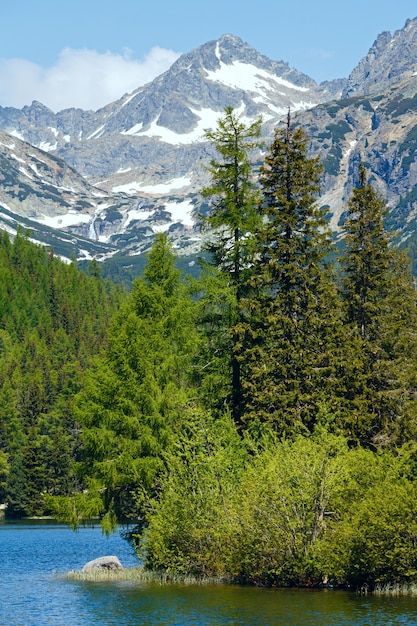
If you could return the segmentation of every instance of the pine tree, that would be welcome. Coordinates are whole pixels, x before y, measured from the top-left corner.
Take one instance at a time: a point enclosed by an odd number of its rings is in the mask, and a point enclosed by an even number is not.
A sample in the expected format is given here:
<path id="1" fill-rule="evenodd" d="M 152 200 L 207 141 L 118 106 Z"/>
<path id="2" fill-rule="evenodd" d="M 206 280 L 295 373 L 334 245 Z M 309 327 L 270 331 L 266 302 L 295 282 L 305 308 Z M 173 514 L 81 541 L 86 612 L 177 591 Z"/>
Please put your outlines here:
<path id="1" fill-rule="evenodd" d="M 379 333 L 379 329 L 381 308 L 389 292 L 389 267 L 390 263 L 389 240 L 384 228 L 385 205 L 371 185 L 367 184 L 365 168 L 361 163 L 359 174 L 359 186 L 353 190 L 352 196 L 349 202 L 349 217 L 344 226 L 345 234 L 346 255 L 343 260 L 345 277 L 343 285 L 347 310 L 347 318 L 349 322 L 354 322 L 362 339 L 366 341 L 374 341 Z"/>
<path id="2" fill-rule="evenodd" d="M 385 202 L 367 181 L 365 167 L 361 163 L 359 171 L 359 185 L 353 190 L 349 205 L 349 216 L 344 226 L 345 234 L 345 253 L 341 260 L 344 271 L 343 288 L 346 322 L 354 351 L 344 369 L 345 383 L 345 394 L 348 416 L 345 425 L 348 434 L 365 445 L 383 445 L 400 442 L 414 434 L 416 410 L 413 402 L 415 383 L 415 360 L 417 356 L 417 342 L 414 330 L 416 326 L 416 294 L 414 289 L 408 261 L 402 252 L 390 246 L 389 237 L 384 227 Z"/>
<path id="3" fill-rule="evenodd" d="M 210 255 L 212 263 L 220 273 L 227 277 L 225 281 L 220 277 L 222 287 L 227 283 L 227 293 L 222 290 L 217 301 L 223 304 L 214 303 L 215 311 L 222 314 L 223 323 L 220 322 L 221 338 L 214 350 L 227 355 L 226 360 L 226 369 L 230 368 L 230 394 L 225 400 L 229 405 L 236 423 L 240 423 L 242 407 L 242 396 L 240 364 L 237 354 L 238 337 L 233 329 L 241 314 L 240 309 L 251 259 L 251 236 L 259 219 L 257 212 L 259 193 L 253 179 L 251 157 L 254 150 L 260 146 L 261 118 L 247 126 L 241 121 L 232 107 L 226 107 L 224 117 L 218 120 L 218 128 L 213 131 L 206 131 L 206 136 L 218 153 L 220 160 L 212 159 L 210 163 L 211 186 L 205 187 L 202 191 L 202 196 L 211 198 L 211 209 L 207 216 L 203 217 L 203 225 L 212 229 L 213 233 L 206 248 Z M 206 312 L 210 319 L 210 310 L 208 306 Z M 228 335 L 228 341 L 224 340 L 224 334 Z"/>
<path id="4" fill-rule="evenodd" d="M 245 415 L 246 422 L 256 417 L 262 421 L 271 421 L 278 432 L 292 433 L 312 429 L 321 402 L 331 406 L 330 391 L 334 375 L 334 363 L 330 347 L 334 342 L 338 324 L 334 283 L 328 278 L 329 268 L 324 264 L 331 245 L 324 212 L 315 202 L 320 189 L 321 164 L 318 157 L 310 158 L 307 153 L 308 139 L 301 127 L 293 128 L 289 112 L 284 129 L 276 129 L 273 142 L 262 166 L 260 179 L 263 196 L 260 212 L 262 220 L 255 237 L 256 256 L 250 281 L 252 290 L 245 302 L 247 318 L 240 328 L 242 345 L 246 347 L 241 351 L 246 406 Z"/>

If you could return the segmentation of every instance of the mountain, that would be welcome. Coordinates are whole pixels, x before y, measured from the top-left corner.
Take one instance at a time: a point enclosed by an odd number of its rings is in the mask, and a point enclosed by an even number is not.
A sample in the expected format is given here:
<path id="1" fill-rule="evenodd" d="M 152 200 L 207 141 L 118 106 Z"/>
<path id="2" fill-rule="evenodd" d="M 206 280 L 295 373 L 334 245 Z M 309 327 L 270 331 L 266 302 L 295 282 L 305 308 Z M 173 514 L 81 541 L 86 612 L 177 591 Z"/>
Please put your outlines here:
<path id="1" fill-rule="evenodd" d="M 388 30 L 379 35 L 367 54 L 359 63 L 350 75 L 342 94 L 343 98 L 366 95 L 372 93 L 384 93 L 394 88 L 402 82 L 412 77 L 416 73 L 417 47 L 417 18 L 407 20 L 403 29 L 396 31 L 393 36 Z"/>
<path id="2" fill-rule="evenodd" d="M 311 138 L 311 151 L 321 155 L 325 169 L 321 202 L 331 207 L 333 229 L 339 231 L 359 160 L 366 162 L 372 180 L 387 200 L 390 211 L 387 224 L 401 231 L 398 242 L 415 237 L 414 214 L 417 210 L 417 161 L 415 157 L 417 136 L 417 17 L 394 34 L 382 33 L 348 78 L 319 84 L 282 61 L 268 59 L 234 35 L 225 35 L 181 56 L 169 70 L 148 84 L 95 112 L 71 109 L 55 113 L 36 101 L 21 110 L 0 106 L 0 127 L 3 131 L 2 172 L 10 171 L 28 191 L 26 195 L 0 180 L 0 205 L 18 221 L 24 218 L 33 220 L 38 231 L 48 224 L 61 230 L 61 237 L 71 235 L 78 257 L 85 258 L 94 254 L 98 259 L 119 258 L 124 265 L 134 264 L 136 258 L 148 249 L 156 232 L 168 231 L 179 253 L 186 257 L 194 255 L 201 247 L 201 235 L 194 219 L 195 209 L 202 210 L 201 188 L 207 181 L 206 166 L 213 155 L 212 147 L 204 140 L 204 129 L 213 128 L 227 105 L 233 106 L 245 119 L 252 120 L 262 114 L 264 139 L 272 140 L 273 130 L 290 108 Z M 47 177 L 37 163 L 42 161 L 52 169 Z M 41 188 L 53 187 L 47 199 Z M 101 248 L 99 252 L 86 246 L 86 242 Z"/>
<path id="3" fill-rule="evenodd" d="M 205 167 L 214 152 L 204 139 L 204 128 L 213 128 L 226 107 L 231 105 L 249 119 L 263 115 L 265 137 L 272 136 L 273 128 L 288 110 L 301 111 L 341 94 L 346 81 L 334 81 L 319 86 L 310 78 L 281 61 L 274 61 L 262 55 L 240 39 L 231 35 L 226 35 L 180 57 L 169 70 L 150 83 L 95 112 L 70 109 L 55 113 L 37 101 L 20 110 L 0 107 L 0 129 L 62 161 L 62 168 L 69 167 L 83 177 L 87 193 L 82 212 L 76 198 L 71 202 L 57 198 L 55 209 L 49 204 L 50 221 L 55 216 L 54 225 L 77 236 L 87 237 L 109 247 L 97 258 L 106 258 L 110 255 L 134 256 L 149 248 L 153 233 L 168 229 L 180 253 L 193 255 L 201 246 L 201 235 L 193 217 L 196 208 L 201 209 L 199 190 L 207 181 Z M 22 206 L 8 199 L 9 190 L 5 188 L 1 201 L 21 216 L 29 214 L 34 220 L 45 223 L 38 189 L 36 202 L 31 210 L 30 196 Z M 62 213 L 67 205 L 68 214 L 65 218 Z"/>
<path id="4" fill-rule="evenodd" d="M 69 258 L 75 250 L 79 258 L 89 258 L 97 254 L 105 254 L 107 250 L 91 239 L 91 216 L 104 210 L 111 205 L 112 198 L 105 192 L 91 185 L 79 174 L 64 161 L 0 130 L 0 227 L 11 233 L 15 233 L 19 225 L 30 230 L 34 238 L 46 244 L 53 245 L 57 253 Z M 71 233 L 73 225 L 80 231 L 84 228 L 84 236 L 76 241 Z"/>
<path id="5" fill-rule="evenodd" d="M 273 61 L 261 55 L 237 37 L 226 35 L 219 40 L 210 42 L 179 58 L 168 71 L 147 85 L 96 112 L 69 109 L 56 114 L 36 101 L 21 110 L 0 108 L 0 128 L 29 143 L 63 158 L 82 175 L 95 184 L 99 183 L 109 191 L 139 192 L 160 194 L 160 185 L 190 174 L 190 168 L 201 158 L 206 162 L 205 148 L 201 149 L 204 129 L 214 125 L 226 106 L 231 105 L 250 118 L 262 114 L 268 127 L 272 127 L 290 108 L 295 111 L 309 108 L 341 92 L 341 86 L 338 82 L 319 87 L 313 80 L 291 68 L 286 63 Z"/>
<path id="6" fill-rule="evenodd" d="M 378 37 L 367 55 L 352 72 L 340 99 L 317 106 L 299 116 L 299 120 L 312 140 L 312 151 L 320 156 L 324 164 L 325 174 L 321 202 L 331 207 L 333 230 L 337 231 L 343 222 L 346 205 L 354 184 L 359 162 L 366 163 L 370 180 L 386 201 L 389 211 L 386 221 L 387 227 L 396 232 L 397 244 L 416 239 L 417 227 L 417 19 L 407 21 L 404 29 L 393 34 L 384 33 Z"/>

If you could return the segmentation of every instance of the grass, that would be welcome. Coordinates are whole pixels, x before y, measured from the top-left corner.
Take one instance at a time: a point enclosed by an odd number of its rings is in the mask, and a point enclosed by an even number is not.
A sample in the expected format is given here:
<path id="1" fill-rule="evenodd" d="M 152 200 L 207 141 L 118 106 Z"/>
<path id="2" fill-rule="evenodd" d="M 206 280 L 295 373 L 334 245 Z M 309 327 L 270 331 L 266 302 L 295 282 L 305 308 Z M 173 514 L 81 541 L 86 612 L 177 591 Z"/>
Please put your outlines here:
<path id="1" fill-rule="evenodd" d="M 101 570 L 101 569 L 85 571 L 70 571 L 65 576 L 66 579 L 72 581 L 95 581 L 99 582 L 106 581 L 129 581 L 141 583 L 154 583 L 162 585 L 167 584 L 176 583 L 192 585 L 199 584 L 219 584 L 229 582 L 224 579 L 216 578 L 190 576 L 190 575 L 171 574 L 166 572 L 155 572 L 147 570 L 139 566 L 140 567 L 125 568 L 118 570 Z"/>
<path id="2" fill-rule="evenodd" d="M 176 584 L 189 585 L 202 585 L 231 583 L 231 580 L 223 578 L 200 577 L 187 575 L 172 574 L 165 572 L 155 572 L 139 567 L 124 568 L 120 570 L 107 570 L 71 571 L 65 575 L 65 579 L 71 581 L 100 582 L 109 581 L 118 582 L 127 581 L 139 583 L 150 583 L 162 585 Z M 368 586 L 361 588 L 361 593 L 382 596 L 417 596 L 417 584 L 411 583 L 387 583 L 385 584 L 377 584 L 373 590 L 368 590 Z"/>
<path id="3" fill-rule="evenodd" d="M 373 592 L 376 595 L 380 595 L 399 596 L 408 595 L 417 596 L 417 585 L 413 583 L 388 583 L 386 584 L 377 584 Z"/>

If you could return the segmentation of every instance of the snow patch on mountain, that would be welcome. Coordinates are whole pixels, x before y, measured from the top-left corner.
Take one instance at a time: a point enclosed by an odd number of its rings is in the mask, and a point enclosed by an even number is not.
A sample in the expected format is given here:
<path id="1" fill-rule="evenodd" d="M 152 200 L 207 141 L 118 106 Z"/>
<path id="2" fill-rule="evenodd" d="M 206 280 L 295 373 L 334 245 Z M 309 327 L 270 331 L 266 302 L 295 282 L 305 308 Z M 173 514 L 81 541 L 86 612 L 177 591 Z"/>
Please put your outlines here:
<path id="1" fill-rule="evenodd" d="M 121 131 L 121 134 L 129 135 L 144 136 L 158 139 L 166 143 L 174 145 L 185 145 L 197 142 L 201 142 L 204 138 L 205 129 L 215 127 L 222 112 L 215 111 L 209 108 L 195 109 L 190 107 L 191 112 L 196 115 L 199 119 L 195 128 L 190 133 L 177 133 L 164 126 L 159 125 L 157 120 L 154 120 L 149 127 L 144 129 L 142 122 L 136 124 L 130 128 Z"/>
<path id="2" fill-rule="evenodd" d="M 121 185 L 113 187 L 112 191 L 116 193 L 123 192 L 123 193 L 132 194 L 138 192 L 142 192 L 152 194 L 166 194 L 176 190 L 178 190 L 188 186 L 191 184 L 191 178 L 186 176 L 174 179 L 172 179 L 166 182 L 152 185 L 144 185 L 143 183 L 135 181 Z"/>
<path id="3" fill-rule="evenodd" d="M 140 204 L 136 209 L 129 209 L 124 212 L 125 217 L 122 229 L 126 230 L 132 222 L 148 222 L 149 227 L 156 233 L 168 231 L 171 225 L 175 223 L 181 223 L 184 227 L 189 228 L 193 227 L 194 223 L 192 215 L 194 208 L 193 204 L 189 201 L 184 201 L 180 202 L 165 202 L 162 206 L 166 212 L 170 214 L 171 217 L 169 221 L 162 223 L 154 222 L 155 216 L 159 209 L 150 209 L 142 208 Z"/>
<path id="4" fill-rule="evenodd" d="M 139 209 L 130 209 L 126 211 L 126 217 L 123 226 L 125 230 L 132 222 L 137 221 L 145 221 L 149 219 L 154 213 L 154 211 L 143 210 Z"/>
<path id="5" fill-rule="evenodd" d="M 164 223 L 166 224 L 154 225 L 153 227 L 153 231 L 156 233 L 163 233 L 168 231 L 171 225 L 170 223 Z"/>
<path id="6" fill-rule="evenodd" d="M 172 222 L 181 222 L 185 226 L 192 227 L 194 223 L 193 219 L 192 214 L 194 208 L 192 203 L 189 201 L 185 201 L 183 202 L 177 202 L 179 203 L 172 202 L 166 203 L 165 206 L 166 210 L 171 214 L 172 218 Z"/>
<path id="7" fill-rule="evenodd" d="M 135 98 L 138 92 L 138 90 L 135 90 L 132 94 L 125 96 L 125 98 L 120 105 L 119 111 L 120 110 L 124 107 L 132 100 Z"/>
<path id="8" fill-rule="evenodd" d="M 20 168 L 19 166 L 19 171 L 28 178 L 33 181 L 34 179 L 33 175 L 30 174 L 25 167 L 21 166 Z"/>
<path id="9" fill-rule="evenodd" d="M 94 138 L 98 138 L 101 136 L 102 136 L 105 126 L 105 124 L 102 124 L 93 132 L 86 138 L 88 140 Z"/>
<path id="10" fill-rule="evenodd" d="M 154 185 L 141 185 L 141 191 L 147 193 L 164 194 L 169 193 L 175 190 L 181 189 L 190 185 L 191 183 L 191 178 L 187 176 L 183 176 L 178 178 L 172 179 L 166 182 Z"/>
<path id="11" fill-rule="evenodd" d="M 215 55 L 218 60 L 221 61 L 220 44 L 218 40 L 216 43 L 215 51 Z"/>
<path id="12" fill-rule="evenodd" d="M 25 138 L 22 133 L 21 133 L 15 129 L 14 129 L 10 131 L 9 134 L 23 141 L 25 141 Z"/>
<path id="13" fill-rule="evenodd" d="M 75 225 L 82 223 L 89 223 L 91 220 L 91 216 L 87 214 L 83 214 L 77 213 L 73 211 L 69 211 L 67 214 L 52 216 L 43 215 L 36 220 L 52 228 L 60 229 Z"/>
<path id="14" fill-rule="evenodd" d="M 15 160 L 21 163 L 26 164 L 26 161 L 23 159 L 19 157 L 15 154 L 11 153 L 10 156 Z M 3 144 L 1 145 L 6 145 L 4 144 Z"/>
<path id="15" fill-rule="evenodd" d="M 299 86 L 258 67 L 239 61 L 235 61 L 231 64 L 220 63 L 220 68 L 213 71 L 207 71 L 207 79 L 215 82 L 219 82 L 231 88 L 257 92 L 262 91 L 266 93 L 276 89 L 277 85 L 290 89 L 305 92 L 309 91 L 308 88 Z"/>
<path id="16" fill-rule="evenodd" d="M 14 150 L 16 145 L 15 143 L 9 144 L 5 143 L 1 141 L 0 142 L 0 146 L 3 146 L 12 151 Z"/>
<path id="17" fill-rule="evenodd" d="M 53 143 L 42 141 L 41 143 L 40 141 L 39 148 L 42 150 L 46 152 L 48 152 L 56 150 L 58 146 L 57 142 Z M 22 137 L 18 137 L 18 134 L 16 134 L 17 137 L 22 139 Z"/>
<path id="18" fill-rule="evenodd" d="M 141 121 L 130 128 L 125 130 L 121 131 L 121 134 L 130 135 L 134 135 L 139 134 L 143 127 L 143 123 Z"/>

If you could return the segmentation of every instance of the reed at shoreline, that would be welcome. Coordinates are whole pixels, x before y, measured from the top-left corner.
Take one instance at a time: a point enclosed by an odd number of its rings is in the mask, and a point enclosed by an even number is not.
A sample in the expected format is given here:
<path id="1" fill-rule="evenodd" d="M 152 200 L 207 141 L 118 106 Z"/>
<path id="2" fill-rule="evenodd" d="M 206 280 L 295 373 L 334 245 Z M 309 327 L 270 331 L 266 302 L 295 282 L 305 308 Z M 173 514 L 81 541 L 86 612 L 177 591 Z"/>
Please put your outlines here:
<path id="1" fill-rule="evenodd" d="M 155 572 L 147 570 L 140 566 L 136 567 L 110 570 L 106 569 L 95 569 L 87 571 L 76 570 L 70 571 L 65 575 L 66 579 L 72 581 L 132 581 L 144 583 L 171 584 L 169 583 L 188 584 L 192 585 L 199 584 L 221 584 L 230 582 L 229 580 L 211 577 L 198 577 L 189 575 L 173 574 L 165 572 Z"/>
<path id="2" fill-rule="evenodd" d="M 70 571 L 65 575 L 65 579 L 71 581 L 101 582 L 106 581 L 112 581 L 117 582 L 128 581 L 140 583 L 151 583 L 163 585 L 175 584 L 190 585 L 231 584 L 236 581 L 224 578 L 206 577 L 201 577 L 163 572 L 155 572 L 139 566 L 116 570 L 96 569 L 87 571 L 75 570 Z M 357 590 L 358 593 L 382 596 L 417 596 L 417 583 L 396 583 L 378 584 L 372 589 L 367 586 Z M 342 587 L 336 586 L 331 588 L 336 591 L 346 589 Z M 326 587 L 327 591 L 331 587 Z"/>

